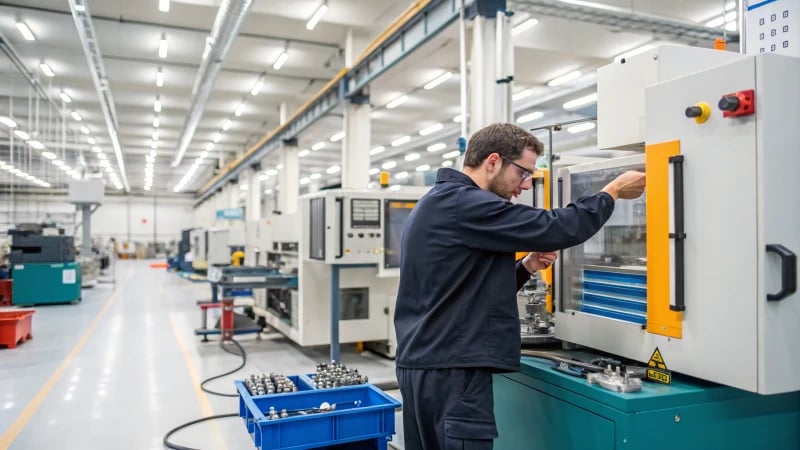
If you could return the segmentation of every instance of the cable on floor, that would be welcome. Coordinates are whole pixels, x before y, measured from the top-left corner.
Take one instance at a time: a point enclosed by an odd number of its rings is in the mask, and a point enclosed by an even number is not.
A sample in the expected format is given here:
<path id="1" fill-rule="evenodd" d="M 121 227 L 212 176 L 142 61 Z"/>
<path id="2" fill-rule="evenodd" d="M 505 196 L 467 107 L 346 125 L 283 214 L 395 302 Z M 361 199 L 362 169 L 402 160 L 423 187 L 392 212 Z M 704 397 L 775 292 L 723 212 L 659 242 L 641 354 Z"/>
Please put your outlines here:
<path id="1" fill-rule="evenodd" d="M 245 350 L 237 340 L 231 338 L 231 342 L 238 348 L 239 352 L 235 352 L 227 348 L 221 340 L 220 347 L 226 352 L 233 355 L 241 357 L 241 364 L 232 370 L 218 375 L 213 376 L 201 382 L 200 388 L 205 392 L 214 395 L 226 397 L 238 397 L 238 394 L 228 394 L 215 391 L 205 388 L 205 384 L 209 382 L 232 374 L 240 370 L 245 366 L 247 358 Z M 179 431 L 202 422 L 224 418 L 239 417 L 238 413 L 223 414 L 210 416 L 194 420 L 180 425 L 168 431 L 162 440 L 163 444 L 166 448 L 177 450 L 203 450 L 195 448 L 183 446 L 170 442 L 170 437 Z"/>

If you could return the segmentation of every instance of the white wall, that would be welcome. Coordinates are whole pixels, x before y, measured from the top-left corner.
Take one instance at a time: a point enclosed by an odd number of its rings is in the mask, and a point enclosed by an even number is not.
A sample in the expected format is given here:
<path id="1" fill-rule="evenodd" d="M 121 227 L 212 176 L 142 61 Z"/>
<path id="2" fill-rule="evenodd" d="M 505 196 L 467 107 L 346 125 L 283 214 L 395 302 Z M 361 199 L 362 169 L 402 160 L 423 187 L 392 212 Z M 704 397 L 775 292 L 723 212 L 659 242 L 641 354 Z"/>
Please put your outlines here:
<path id="1" fill-rule="evenodd" d="M 115 237 L 118 241 L 130 241 L 144 243 L 153 242 L 154 234 L 157 242 L 167 243 L 180 238 L 180 230 L 194 227 L 193 201 L 189 199 L 173 198 L 155 198 L 155 206 L 153 197 L 115 197 L 106 196 L 104 202 L 92 216 L 92 237 L 107 238 Z M 12 203 L 10 194 L 0 194 L 0 233 L 4 234 L 8 228 L 19 222 L 40 222 L 48 219 L 56 221 L 65 228 L 65 234 L 73 235 L 75 223 L 81 223 L 81 214 L 75 212 L 75 206 L 67 202 L 66 196 L 24 195 L 15 195 Z"/>

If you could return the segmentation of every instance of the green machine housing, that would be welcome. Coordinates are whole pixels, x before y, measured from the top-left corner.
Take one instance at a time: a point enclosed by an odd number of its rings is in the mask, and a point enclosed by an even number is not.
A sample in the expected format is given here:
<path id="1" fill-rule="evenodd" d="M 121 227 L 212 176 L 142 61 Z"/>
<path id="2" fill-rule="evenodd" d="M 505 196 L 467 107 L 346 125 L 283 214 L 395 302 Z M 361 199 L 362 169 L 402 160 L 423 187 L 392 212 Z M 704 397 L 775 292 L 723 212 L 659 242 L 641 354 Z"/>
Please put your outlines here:
<path id="1" fill-rule="evenodd" d="M 666 385 L 644 382 L 641 392 L 617 393 L 588 383 L 586 379 L 565 374 L 555 370 L 549 361 L 523 357 L 520 372 L 501 374 L 494 377 L 494 407 L 499 435 L 494 444 L 494 450 L 719 450 L 800 449 L 800 392 L 771 395 L 761 395 L 674 374 L 672 384 Z M 579 353 L 564 354 L 580 359 Z"/>
<path id="2" fill-rule="evenodd" d="M 81 272 L 78 262 L 64 262 L 62 263 L 34 263 L 16 264 L 12 266 L 12 304 L 17 305 L 25 305 L 67 303 L 81 301 Z"/>

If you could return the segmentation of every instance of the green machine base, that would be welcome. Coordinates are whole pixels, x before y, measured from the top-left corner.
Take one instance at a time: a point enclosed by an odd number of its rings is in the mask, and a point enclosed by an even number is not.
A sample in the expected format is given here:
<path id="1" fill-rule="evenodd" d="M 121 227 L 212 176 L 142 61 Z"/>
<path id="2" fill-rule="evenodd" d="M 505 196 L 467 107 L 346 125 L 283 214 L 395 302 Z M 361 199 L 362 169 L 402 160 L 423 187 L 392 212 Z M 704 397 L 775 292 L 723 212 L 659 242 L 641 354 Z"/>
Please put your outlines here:
<path id="1" fill-rule="evenodd" d="M 34 305 L 77 302 L 81 300 L 81 271 L 78 263 L 74 262 L 66 263 L 35 263 L 17 264 L 12 267 L 12 305 Z"/>
<path id="2" fill-rule="evenodd" d="M 520 372 L 496 375 L 494 379 L 495 413 L 499 435 L 494 444 L 494 450 L 695 450 L 800 449 L 800 392 L 765 396 L 675 375 L 671 386 L 644 382 L 642 391 L 634 393 L 616 393 L 588 383 L 585 379 L 571 376 L 554 370 L 550 361 L 523 357 Z"/>

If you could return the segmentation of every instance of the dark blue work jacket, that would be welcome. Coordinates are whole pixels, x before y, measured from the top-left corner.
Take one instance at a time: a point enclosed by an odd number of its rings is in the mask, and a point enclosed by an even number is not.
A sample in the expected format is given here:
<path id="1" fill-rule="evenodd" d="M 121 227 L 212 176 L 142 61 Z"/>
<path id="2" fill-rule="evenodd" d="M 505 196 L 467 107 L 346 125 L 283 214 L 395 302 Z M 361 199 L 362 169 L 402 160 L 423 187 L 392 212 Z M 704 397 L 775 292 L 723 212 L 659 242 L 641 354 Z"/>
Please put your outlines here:
<path id="1" fill-rule="evenodd" d="M 399 288 L 394 319 L 398 343 L 396 361 L 397 367 L 425 369 L 468 367 L 489 367 L 502 371 L 520 369 L 520 324 L 515 293 L 530 276 L 525 268 L 513 260 L 515 251 L 551 251 L 568 248 L 584 242 L 596 233 L 613 213 L 614 201 L 610 195 L 602 193 L 580 199 L 565 208 L 548 211 L 510 202 L 489 191 L 480 189 L 465 173 L 443 167 L 438 171 L 436 184 L 418 203 L 410 215 L 403 232 Z"/>

